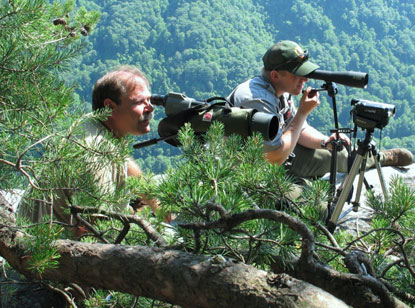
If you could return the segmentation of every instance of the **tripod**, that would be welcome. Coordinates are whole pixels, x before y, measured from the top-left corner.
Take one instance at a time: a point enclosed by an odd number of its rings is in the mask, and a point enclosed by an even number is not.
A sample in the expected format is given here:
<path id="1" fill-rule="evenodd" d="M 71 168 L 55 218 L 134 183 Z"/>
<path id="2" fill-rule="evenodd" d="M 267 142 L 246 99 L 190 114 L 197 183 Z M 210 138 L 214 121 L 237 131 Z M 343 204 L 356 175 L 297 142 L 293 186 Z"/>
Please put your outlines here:
<path id="1" fill-rule="evenodd" d="M 328 96 L 330 96 L 332 100 L 332 104 L 334 119 L 335 128 L 329 131 L 332 133 L 335 133 L 335 138 L 330 142 L 332 147 L 331 153 L 330 174 L 329 184 L 330 182 L 330 196 L 333 198 L 336 192 L 337 170 L 337 157 L 338 153 L 342 150 L 345 144 L 340 137 L 340 133 L 344 133 L 347 134 L 352 132 L 350 128 L 339 128 L 337 113 L 336 100 L 335 96 L 339 93 L 335 83 L 326 81 L 326 83 L 322 85 L 321 89 L 327 91 Z M 328 214 L 328 218 L 330 218 L 332 214 L 331 212 L 332 208 L 333 201 L 334 200 L 330 199 L 327 206 Z"/>
<path id="2" fill-rule="evenodd" d="M 388 200 L 388 194 L 383 175 L 378 157 L 379 155 L 372 140 L 372 136 L 374 129 L 367 129 L 365 137 L 363 141 L 358 140 L 358 145 L 357 154 L 348 175 L 344 179 L 341 185 L 337 191 L 337 194 L 335 200 L 335 208 L 327 223 L 327 227 L 330 232 L 333 233 L 336 227 L 345 202 L 349 194 L 356 176 L 359 172 L 359 178 L 354 202 L 352 202 L 353 207 L 353 211 L 357 211 L 360 204 L 360 198 L 366 165 L 368 155 L 372 155 L 374 159 L 381 186 L 385 200 Z M 343 216 L 347 214 L 347 211 Z"/>

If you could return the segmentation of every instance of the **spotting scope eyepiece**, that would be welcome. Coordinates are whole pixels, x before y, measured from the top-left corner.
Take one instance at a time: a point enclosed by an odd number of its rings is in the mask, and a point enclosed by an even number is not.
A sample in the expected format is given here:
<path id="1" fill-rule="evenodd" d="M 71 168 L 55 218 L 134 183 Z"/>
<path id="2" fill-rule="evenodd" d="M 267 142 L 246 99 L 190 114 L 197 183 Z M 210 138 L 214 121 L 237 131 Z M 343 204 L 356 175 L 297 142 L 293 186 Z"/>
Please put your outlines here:
<path id="1" fill-rule="evenodd" d="M 150 100 L 152 105 L 165 107 L 167 99 L 167 96 L 165 95 L 152 94 L 150 97 Z"/>
<path id="2" fill-rule="evenodd" d="M 334 72 L 323 70 L 318 69 L 305 76 L 308 78 L 322 80 L 326 82 L 333 82 L 347 86 L 365 89 L 367 87 L 368 81 L 368 73 L 350 71 L 338 72 Z"/>

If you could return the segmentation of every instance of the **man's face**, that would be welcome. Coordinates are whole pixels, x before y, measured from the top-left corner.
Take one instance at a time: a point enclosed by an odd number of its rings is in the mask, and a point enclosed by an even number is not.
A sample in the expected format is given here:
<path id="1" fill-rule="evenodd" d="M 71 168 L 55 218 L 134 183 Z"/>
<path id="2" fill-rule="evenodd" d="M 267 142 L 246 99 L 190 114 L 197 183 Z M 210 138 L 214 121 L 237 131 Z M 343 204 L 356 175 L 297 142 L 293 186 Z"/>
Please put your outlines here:
<path id="1" fill-rule="evenodd" d="M 286 71 L 278 71 L 278 77 L 275 86 L 279 96 L 286 92 L 292 95 L 298 95 L 302 93 L 302 88 L 303 90 L 304 85 L 308 80 L 306 77 L 298 76 Z"/>
<path id="2" fill-rule="evenodd" d="M 145 82 L 141 78 L 137 77 L 135 87 L 133 87 L 128 91 L 127 95 L 123 96 L 119 105 L 114 106 L 111 117 L 113 124 L 112 130 L 114 134 L 120 137 L 124 136 L 128 134 L 135 135 L 142 135 L 148 133 L 150 130 L 150 122 L 153 116 L 153 112 L 154 108 L 150 102 L 150 92 Z"/>

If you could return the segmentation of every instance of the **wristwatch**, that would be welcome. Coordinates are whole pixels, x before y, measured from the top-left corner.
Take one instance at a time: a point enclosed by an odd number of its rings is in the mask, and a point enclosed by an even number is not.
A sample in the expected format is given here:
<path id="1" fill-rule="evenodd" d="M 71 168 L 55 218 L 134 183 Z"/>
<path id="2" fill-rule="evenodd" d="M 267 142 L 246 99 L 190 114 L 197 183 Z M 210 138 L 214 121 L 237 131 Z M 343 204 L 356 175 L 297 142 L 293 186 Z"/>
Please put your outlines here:
<path id="1" fill-rule="evenodd" d="M 327 142 L 326 144 L 325 139 L 322 139 L 321 141 L 321 145 L 320 143 L 322 149 L 326 149 L 327 147 Z"/>

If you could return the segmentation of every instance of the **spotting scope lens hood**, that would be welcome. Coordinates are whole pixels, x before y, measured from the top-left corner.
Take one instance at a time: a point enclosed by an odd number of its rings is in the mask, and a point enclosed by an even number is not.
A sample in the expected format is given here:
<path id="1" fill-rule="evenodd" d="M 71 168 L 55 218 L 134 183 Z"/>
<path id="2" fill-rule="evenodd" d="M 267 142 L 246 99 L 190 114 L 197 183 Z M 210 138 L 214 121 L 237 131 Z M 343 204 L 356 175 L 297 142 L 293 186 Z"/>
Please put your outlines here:
<path id="1" fill-rule="evenodd" d="M 257 112 L 255 111 L 252 115 L 252 117 L 250 125 L 253 132 L 260 132 L 264 138 L 265 141 L 271 141 L 276 137 L 279 130 L 280 121 L 278 117 L 274 115 L 268 113 L 262 112 Z"/>
<path id="2" fill-rule="evenodd" d="M 335 72 L 317 69 L 311 73 L 305 76 L 308 78 L 322 80 L 326 82 L 333 82 L 347 86 L 365 89 L 367 87 L 369 76 L 368 78 L 368 73 L 358 72 L 353 71 Z"/>

